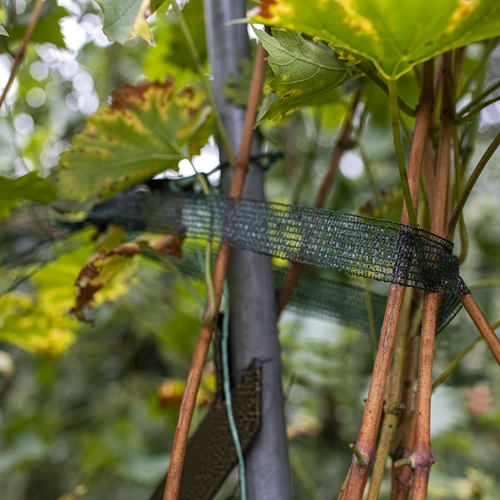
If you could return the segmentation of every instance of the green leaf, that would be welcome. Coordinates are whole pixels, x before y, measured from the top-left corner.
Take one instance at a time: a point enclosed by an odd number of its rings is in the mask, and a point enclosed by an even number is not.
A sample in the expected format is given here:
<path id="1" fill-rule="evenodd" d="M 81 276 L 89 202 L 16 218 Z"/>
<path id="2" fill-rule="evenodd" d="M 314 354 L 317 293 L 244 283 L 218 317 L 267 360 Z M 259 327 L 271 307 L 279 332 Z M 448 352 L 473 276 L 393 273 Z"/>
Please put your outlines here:
<path id="1" fill-rule="evenodd" d="M 167 13 L 167 3 L 164 3 L 158 12 L 156 20 L 152 26 L 154 45 L 146 55 L 143 68 L 146 78 L 152 80 L 163 80 L 166 75 L 171 75 L 180 87 L 190 85 L 200 79 L 195 62 L 189 53 L 185 37 L 178 21 L 178 17 L 172 12 Z M 182 13 L 191 33 L 201 64 L 206 66 L 207 53 L 204 20 L 203 0 L 190 0 L 184 7 Z"/>
<path id="2" fill-rule="evenodd" d="M 171 81 L 165 84 L 148 82 L 142 82 L 135 86 L 127 85 L 114 92 L 112 104 L 102 109 L 88 119 L 83 132 L 74 138 L 73 145 L 61 157 L 60 165 L 55 170 L 60 198 L 79 202 L 94 201 L 107 198 L 134 184 L 169 169 L 177 169 L 178 162 L 186 156 L 180 149 L 189 144 L 191 137 L 198 130 L 200 120 L 206 117 L 207 108 L 204 104 L 204 95 L 191 87 L 175 93 Z"/>
<path id="3" fill-rule="evenodd" d="M 8 216 L 12 210 L 18 206 L 23 201 L 27 200 L 36 202 L 42 204 L 48 204 L 56 199 L 57 189 L 54 185 L 47 180 L 39 177 L 36 172 L 31 172 L 23 176 L 15 179 L 0 177 L 0 219 Z"/>
<path id="4" fill-rule="evenodd" d="M 330 103 L 335 99 L 335 88 L 345 80 L 348 74 L 347 69 L 330 48 L 304 40 L 298 33 L 279 29 L 272 29 L 273 36 L 268 35 L 265 31 L 256 30 L 257 35 L 269 55 L 268 63 L 276 76 L 270 81 L 270 87 L 277 92 L 279 99 L 271 104 L 263 119 L 272 120 L 281 118 L 287 113 L 298 109 L 303 106 Z"/>
<path id="5" fill-rule="evenodd" d="M 8 38 L 9 35 L 5 28 L 1 25 L 0 26 L 0 35 L 5 36 L 7 36 Z"/>
<path id="6" fill-rule="evenodd" d="M 417 64 L 445 51 L 474 42 L 500 35 L 500 2 L 493 0 L 327 0 L 306 3 L 301 0 L 263 0 L 251 21 L 299 31 L 327 42 L 333 46 L 345 49 L 370 60 L 374 63 L 386 79 L 397 79 Z"/>
<path id="7" fill-rule="evenodd" d="M 145 12 L 149 5 L 149 1 L 145 0 L 98 0 L 98 4 L 101 6 L 104 16 L 103 31 L 111 42 L 115 41 L 122 44 L 137 34 L 150 42 L 151 37 L 148 25 L 145 18 Z"/>

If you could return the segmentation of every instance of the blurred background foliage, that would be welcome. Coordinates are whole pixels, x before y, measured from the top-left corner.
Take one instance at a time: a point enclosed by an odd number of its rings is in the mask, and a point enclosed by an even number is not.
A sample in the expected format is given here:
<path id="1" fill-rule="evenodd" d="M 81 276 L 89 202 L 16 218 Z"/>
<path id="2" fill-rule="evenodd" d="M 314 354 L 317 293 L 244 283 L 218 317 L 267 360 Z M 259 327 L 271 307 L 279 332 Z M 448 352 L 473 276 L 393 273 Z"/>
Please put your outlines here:
<path id="1" fill-rule="evenodd" d="M 67 314 L 76 301 L 75 279 L 91 255 L 105 243 L 93 239 L 89 228 L 64 238 L 64 229 L 49 228 L 44 212 L 24 207 L 1 224 L 0 327 L 0 491 L 6 500 L 103 499 L 145 499 L 166 471 L 182 391 L 199 325 L 204 287 L 195 281 L 187 289 L 186 279 L 171 269 L 137 254 L 112 282 L 96 302 L 87 325 Z M 178 24 L 164 5 L 148 20 L 153 44 L 136 36 L 122 45 L 109 42 L 102 28 L 102 13 L 97 3 L 85 0 L 47 2 L 22 66 L 0 115 L 0 175 L 13 178 L 32 171 L 46 178 L 87 118 L 108 102 L 111 91 L 121 85 L 147 79 L 165 81 L 168 74 L 174 77 L 176 88 L 201 85 Z M 373 359 L 373 346 L 367 334 L 323 321 L 285 314 L 280 323 L 288 431 L 296 498 L 329 499 L 339 489 L 351 460 L 348 444 L 356 438 Z M 266 172 L 267 199 L 288 203 L 310 204 L 326 171 L 334 142 L 345 112 L 345 96 L 362 82 L 363 88 L 362 138 L 343 158 L 327 208 L 399 220 L 402 201 L 385 94 L 371 82 L 353 80 L 338 90 L 338 101 L 299 110 L 280 121 L 264 121 L 260 127 L 265 151 L 284 151 L 284 158 Z M 430 499 L 496 499 L 500 488 L 500 438 L 500 372 L 485 346 L 480 342 L 436 393 L 433 402 L 433 449 L 439 457 L 431 476 Z M 500 158 L 496 155 L 483 173 L 464 212 L 470 239 L 469 256 L 461 272 L 468 285 L 486 279 L 499 279 L 500 233 L 497 214 L 500 207 Z M 7 82 L 13 51 L 24 33 L 34 2 L 29 0 L 12 0 L 1 3 L 0 18 L 10 37 L 0 36 L 0 89 Z M 437 339 L 435 370 L 436 377 L 477 334 L 471 322 L 462 312 Z M 500 51 L 488 42 L 471 45 L 466 52 L 463 80 L 468 81 L 483 64 L 486 86 L 500 77 Z M 202 0 L 191 0 L 183 9 L 203 64 L 207 67 Z M 481 114 L 473 166 L 499 127 L 500 106 L 488 106 Z M 251 69 L 250 61 L 242 61 L 242 75 L 227 82 L 226 93 L 238 104 L 244 103 Z M 500 292 L 493 287 L 477 291 L 478 301 L 492 323 L 500 318 Z M 214 395 L 213 367 L 208 364 L 194 423 L 200 420 Z M 414 69 L 399 80 L 400 95 L 407 103 L 416 103 L 418 96 L 418 75 Z M 194 160 L 199 170 L 210 171 L 219 160 L 212 138 Z M 233 475 L 219 498 L 227 498 L 235 488 Z M 469 101 L 472 88 L 465 87 L 458 106 Z M 372 283 L 372 290 L 387 292 L 386 284 Z M 178 168 L 184 176 L 192 173 L 182 161 Z M 487 53 L 492 51 L 491 62 L 484 66 Z M 405 124 L 411 129 L 413 120 L 405 116 Z M 265 102 L 272 90 L 266 84 Z M 368 164 L 374 181 L 366 174 Z M 46 238 L 58 240 L 47 246 Z"/>

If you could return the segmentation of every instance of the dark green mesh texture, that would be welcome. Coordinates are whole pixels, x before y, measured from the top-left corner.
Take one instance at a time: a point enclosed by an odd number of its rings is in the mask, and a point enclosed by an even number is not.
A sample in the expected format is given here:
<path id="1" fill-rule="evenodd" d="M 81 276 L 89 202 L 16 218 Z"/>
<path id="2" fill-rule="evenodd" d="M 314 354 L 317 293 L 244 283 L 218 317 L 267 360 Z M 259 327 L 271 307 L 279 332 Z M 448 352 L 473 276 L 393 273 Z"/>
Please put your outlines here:
<path id="1" fill-rule="evenodd" d="M 369 321 L 368 306 L 369 302 L 372 308 L 375 330 L 380 331 L 384 317 L 387 297 L 373 292 L 369 292 L 364 288 L 354 283 L 316 276 L 304 269 L 301 273 L 298 281 L 287 304 L 287 309 L 304 316 L 310 316 L 330 321 L 334 321 L 340 324 L 356 328 L 364 332 L 369 332 L 370 326 Z M 185 245 L 182 259 L 170 259 L 185 275 L 198 280 L 204 280 L 203 257 L 195 255 L 195 251 L 189 245 Z M 438 326 L 438 331 L 443 330 L 460 310 L 461 305 L 455 295 L 447 294 L 443 303 Z M 275 288 L 277 292 L 281 289 L 288 273 L 287 269 L 275 267 L 273 271 Z M 154 257 L 150 252 L 149 256 Z"/>
<path id="2" fill-rule="evenodd" d="M 189 237 L 223 241 L 235 246 L 259 253 L 301 263 L 334 270 L 357 276 L 443 293 L 469 293 L 459 274 L 458 261 L 452 254 L 452 243 L 429 232 L 392 222 L 321 209 L 255 201 L 251 200 L 176 194 L 150 194 L 138 192 L 135 197 L 131 197 L 128 206 L 105 204 L 88 219 L 96 223 L 114 222 L 135 229 L 142 229 L 162 233 L 170 231 L 180 232 Z"/>

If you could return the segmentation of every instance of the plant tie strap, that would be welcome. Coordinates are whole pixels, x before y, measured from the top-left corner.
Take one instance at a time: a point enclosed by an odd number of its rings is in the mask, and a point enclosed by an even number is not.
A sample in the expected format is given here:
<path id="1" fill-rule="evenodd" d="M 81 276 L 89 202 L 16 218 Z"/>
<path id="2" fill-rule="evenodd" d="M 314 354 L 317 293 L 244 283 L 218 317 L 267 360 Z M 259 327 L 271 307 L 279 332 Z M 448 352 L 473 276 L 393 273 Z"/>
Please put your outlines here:
<path id="1" fill-rule="evenodd" d="M 322 209 L 268 202 L 176 193 L 154 193 L 135 189 L 94 207 L 87 220 L 98 225 L 113 223 L 132 230 L 146 230 L 160 233 L 179 232 L 189 238 L 211 239 L 251 251 L 291 261 L 334 270 L 356 276 L 447 294 L 464 294 L 470 292 L 459 274 L 458 260 L 452 253 L 453 244 L 447 240 L 424 230 L 385 220 L 370 218 Z"/>

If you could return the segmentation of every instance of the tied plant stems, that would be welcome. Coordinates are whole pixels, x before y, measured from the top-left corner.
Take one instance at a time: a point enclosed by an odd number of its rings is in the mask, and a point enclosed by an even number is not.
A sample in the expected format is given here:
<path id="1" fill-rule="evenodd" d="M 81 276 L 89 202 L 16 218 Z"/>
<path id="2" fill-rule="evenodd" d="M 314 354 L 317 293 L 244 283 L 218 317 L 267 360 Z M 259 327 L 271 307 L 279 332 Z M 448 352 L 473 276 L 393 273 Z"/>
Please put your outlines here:
<path id="1" fill-rule="evenodd" d="M 351 134 L 353 118 L 361 97 L 361 89 L 355 95 L 349 112 L 345 119 L 341 133 L 337 141 L 333 151 L 329 167 L 327 173 L 324 178 L 314 204 L 315 208 L 322 208 L 325 203 L 336 174 L 338 170 L 339 164 L 345 150 Z M 284 309 L 290 298 L 301 273 L 302 264 L 298 263 L 294 263 L 291 268 L 280 293 L 279 306 L 280 313 Z"/>
<path id="2" fill-rule="evenodd" d="M 356 446 L 365 460 L 361 462 L 354 454 L 344 489 L 340 495 L 343 500 L 361 500 L 369 474 L 369 467 L 374 455 L 388 376 L 406 287 L 394 284 L 390 288 L 387 304 L 371 381 Z M 421 170 L 433 106 L 433 59 L 423 64 L 422 87 L 408 166 L 410 193 L 412 197 L 412 206 L 417 208 L 420 188 Z M 409 220 L 406 202 L 403 207 L 401 222 L 408 224 Z"/>
<path id="3" fill-rule="evenodd" d="M 414 389 L 417 370 L 420 336 L 416 333 L 420 331 L 422 307 L 422 300 L 419 300 L 419 304 L 413 316 L 413 320 L 412 331 L 410 332 L 405 359 L 405 368 L 403 378 L 403 388 L 401 398 L 401 412 L 396 433 L 396 441 L 392 444 L 398 446 L 397 451 L 393 451 L 392 456 L 392 479 L 391 500 L 407 500 L 411 488 L 412 474 L 412 469 L 408 467 L 396 467 L 395 463 L 397 459 L 410 457 L 414 447 L 414 438 L 415 434 L 414 429 L 415 421 L 412 410 L 414 395 Z M 398 439 L 401 434 L 402 438 Z"/>
<path id="4" fill-rule="evenodd" d="M 36 0 L 36 1 L 31 18 L 25 33 L 21 42 L 21 44 L 14 57 L 13 63 L 7 83 L 0 97 L 0 109 L 3 104 L 10 89 L 14 81 L 21 64 L 29 42 L 35 30 L 39 20 L 43 6 L 45 0 Z"/>
<path id="5" fill-rule="evenodd" d="M 200 384 L 203 367 L 207 356 L 211 341 L 217 315 L 220 309 L 223 285 L 225 280 L 229 257 L 229 245 L 221 244 L 216 260 L 213 277 L 214 299 L 214 304 L 207 304 L 203 314 L 202 325 L 194 353 L 182 401 L 172 450 L 169 470 L 165 487 L 164 500 L 178 500 L 180 484 L 190 425 L 196 404 L 196 398 Z M 248 167 L 250 154 L 251 140 L 265 73 L 265 51 L 260 43 L 257 50 L 242 138 L 231 187 L 230 197 L 241 197 Z"/>
<path id="6" fill-rule="evenodd" d="M 414 290 L 409 290 L 405 295 L 398 331 L 394 356 L 393 366 L 390 373 L 384 407 L 384 414 L 377 451 L 367 498 L 369 500 L 377 500 L 384 475 L 387 458 L 389 454 L 390 448 L 397 425 L 400 409 L 400 403 L 402 387 L 409 328 L 411 308 Z"/>
<path id="7" fill-rule="evenodd" d="M 412 458 L 415 465 L 413 484 L 413 500 L 425 500 L 427 496 L 428 485 L 430 470 L 435 460 L 435 455 L 431 452 L 430 431 L 430 425 L 432 386 L 432 371 L 438 312 L 441 304 L 442 294 L 427 291 L 424 295 L 424 305 L 422 316 L 420 351 L 420 359 L 418 373 L 418 386 L 415 405 L 416 422 L 415 439 L 415 446 Z M 452 89 L 452 52 L 447 52 L 442 57 L 442 95 L 440 125 L 440 138 L 437 157 L 436 184 L 436 193 L 432 215 L 431 230 L 440 235 L 445 235 L 446 223 L 446 208 L 449 186 L 451 159 L 452 132 L 454 112 L 454 103 Z"/>

